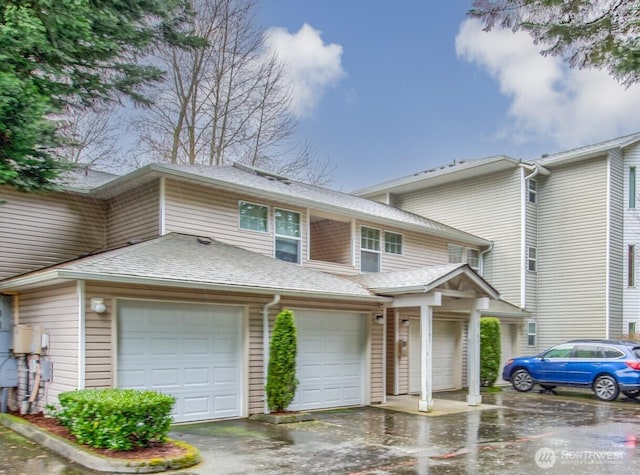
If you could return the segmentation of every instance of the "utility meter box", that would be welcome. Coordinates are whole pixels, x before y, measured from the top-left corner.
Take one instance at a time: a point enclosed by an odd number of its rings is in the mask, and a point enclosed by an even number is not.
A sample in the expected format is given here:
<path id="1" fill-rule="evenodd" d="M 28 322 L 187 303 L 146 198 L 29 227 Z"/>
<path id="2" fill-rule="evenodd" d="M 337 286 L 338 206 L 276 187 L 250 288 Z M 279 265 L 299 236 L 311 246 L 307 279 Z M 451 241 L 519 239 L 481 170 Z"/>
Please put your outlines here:
<path id="1" fill-rule="evenodd" d="M 20 324 L 14 326 L 13 351 L 16 354 L 42 354 L 42 326 L 33 326 Z"/>

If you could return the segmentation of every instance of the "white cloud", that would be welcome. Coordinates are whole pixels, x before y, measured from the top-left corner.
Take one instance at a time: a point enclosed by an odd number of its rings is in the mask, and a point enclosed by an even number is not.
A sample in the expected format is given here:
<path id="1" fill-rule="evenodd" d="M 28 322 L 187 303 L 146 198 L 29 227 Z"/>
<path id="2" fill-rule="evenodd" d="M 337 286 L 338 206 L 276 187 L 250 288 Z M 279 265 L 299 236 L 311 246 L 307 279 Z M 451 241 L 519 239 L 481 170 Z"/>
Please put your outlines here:
<path id="1" fill-rule="evenodd" d="M 294 113 L 300 117 L 311 115 L 327 88 L 337 83 L 345 74 L 341 64 L 342 52 L 342 46 L 335 44 L 325 44 L 321 37 L 321 32 L 305 23 L 297 33 L 290 34 L 285 28 L 271 28 L 266 33 L 265 42 L 269 51 L 276 54 L 286 65 L 286 73 L 291 83 L 292 91 L 292 104 Z"/>
<path id="2" fill-rule="evenodd" d="M 574 147 L 640 130 L 640 115 L 637 111 L 640 104 L 640 86 L 636 85 L 626 89 L 621 86 L 604 71 L 570 69 L 555 57 L 544 57 L 539 54 L 540 47 L 535 45 L 527 33 L 501 29 L 495 29 L 488 33 L 483 31 L 480 21 L 470 19 L 462 23 L 456 39 L 456 49 L 458 56 L 483 68 L 498 81 L 501 92 L 510 98 L 511 102 L 508 113 L 511 119 L 498 133 L 518 142 L 526 142 L 534 140 L 549 140 L 561 147 Z"/>

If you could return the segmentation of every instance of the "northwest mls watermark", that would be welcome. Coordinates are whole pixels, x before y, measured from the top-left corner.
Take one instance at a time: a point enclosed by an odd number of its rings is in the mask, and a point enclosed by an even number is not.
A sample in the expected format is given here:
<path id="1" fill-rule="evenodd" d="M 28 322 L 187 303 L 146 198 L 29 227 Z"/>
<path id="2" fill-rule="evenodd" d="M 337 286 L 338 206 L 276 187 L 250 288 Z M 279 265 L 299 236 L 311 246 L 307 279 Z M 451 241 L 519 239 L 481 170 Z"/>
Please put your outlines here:
<path id="1" fill-rule="evenodd" d="M 590 450 L 574 450 L 560 449 L 556 450 L 547 447 L 543 447 L 538 450 L 535 455 L 535 462 L 541 468 L 546 469 L 558 465 L 622 465 L 624 461 L 624 451 Z"/>

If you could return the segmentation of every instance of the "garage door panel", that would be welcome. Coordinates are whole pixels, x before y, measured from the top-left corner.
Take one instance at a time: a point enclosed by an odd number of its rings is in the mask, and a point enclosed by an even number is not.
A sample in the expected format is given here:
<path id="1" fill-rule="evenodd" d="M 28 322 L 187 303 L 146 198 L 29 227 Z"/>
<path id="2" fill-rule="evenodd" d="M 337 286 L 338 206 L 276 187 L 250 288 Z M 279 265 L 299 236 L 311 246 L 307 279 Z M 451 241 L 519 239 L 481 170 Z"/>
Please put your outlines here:
<path id="1" fill-rule="evenodd" d="M 364 386 L 364 344 L 365 318 L 360 314 L 333 312 L 307 311 L 296 311 L 295 316 L 298 338 L 297 372 L 299 383 L 295 398 L 290 408 L 300 410 L 363 404 Z"/>
<path id="2" fill-rule="evenodd" d="M 242 310 L 236 307 L 136 301 L 122 303 L 119 314 L 118 373 L 118 387 L 157 390 L 171 395 L 176 398 L 173 415 L 176 422 L 240 416 L 242 396 Z"/>

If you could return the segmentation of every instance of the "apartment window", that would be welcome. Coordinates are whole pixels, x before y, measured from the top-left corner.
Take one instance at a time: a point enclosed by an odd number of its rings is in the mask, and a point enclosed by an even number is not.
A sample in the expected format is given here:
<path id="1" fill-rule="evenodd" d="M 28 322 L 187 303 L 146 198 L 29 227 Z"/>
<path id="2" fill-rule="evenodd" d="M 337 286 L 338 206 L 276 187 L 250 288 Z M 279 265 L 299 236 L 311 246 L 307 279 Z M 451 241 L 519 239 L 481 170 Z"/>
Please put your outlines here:
<path id="1" fill-rule="evenodd" d="M 537 184 L 536 180 L 532 179 L 528 180 L 528 201 L 533 204 L 537 203 Z"/>
<path id="2" fill-rule="evenodd" d="M 296 212 L 288 211 L 280 209 L 275 209 L 275 251 L 276 259 L 289 262 L 300 263 L 301 234 L 300 225 L 300 214 Z"/>
<path id="3" fill-rule="evenodd" d="M 386 253 L 402 255 L 403 251 L 403 237 L 401 234 L 390 232 L 384 232 L 385 246 L 385 251 Z"/>
<path id="4" fill-rule="evenodd" d="M 478 250 L 474 249 L 465 248 L 459 245 L 449 244 L 448 247 L 449 263 L 453 264 L 456 263 L 467 263 L 471 267 L 477 270 L 480 266 L 480 254 Z"/>
<path id="5" fill-rule="evenodd" d="M 628 286 L 631 287 L 635 286 L 636 270 L 636 247 L 633 243 L 628 246 L 628 273 L 627 277 L 628 281 Z"/>
<path id="6" fill-rule="evenodd" d="M 361 272 L 379 272 L 380 268 L 380 231 L 376 229 L 365 227 L 361 227 Z"/>
<path id="7" fill-rule="evenodd" d="M 537 249 L 533 247 L 528 247 L 527 266 L 528 271 L 532 272 L 536 272 L 537 268 Z"/>
<path id="8" fill-rule="evenodd" d="M 239 224 L 241 229 L 263 232 L 268 232 L 268 209 L 266 206 L 240 201 L 239 204 Z"/>
<path id="9" fill-rule="evenodd" d="M 636 209 L 636 167 L 630 167 L 629 170 L 629 197 L 628 195 L 629 203 L 629 209 Z"/>
<path id="10" fill-rule="evenodd" d="M 479 269 L 479 251 L 474 249 L 467 249 L 466 252 L 466 260 L 467 264 L 474 269 Z"/>
<path id="11" fill-rule="evenodd" d="M 462 263 L 463 261 L 463 247 L 457 245 L 449 244 L 448 247 L 449 263 Z"/>
<path id="12" fill-rule="evenodd" d="M 530 346 L 535 346 L 536 344 L 536 340 L 537 332 L 536 323 L 534 322 L 528 322 L 527 329 L 527 345 Z"/>
<path id="13" fill-rule="evenodd" d="M 629 337 L 633 337 L 636 333 L 636 322 L 628 322 L 628 335 Z"/>

